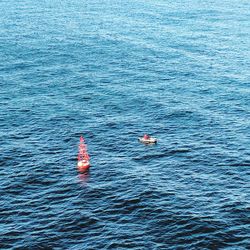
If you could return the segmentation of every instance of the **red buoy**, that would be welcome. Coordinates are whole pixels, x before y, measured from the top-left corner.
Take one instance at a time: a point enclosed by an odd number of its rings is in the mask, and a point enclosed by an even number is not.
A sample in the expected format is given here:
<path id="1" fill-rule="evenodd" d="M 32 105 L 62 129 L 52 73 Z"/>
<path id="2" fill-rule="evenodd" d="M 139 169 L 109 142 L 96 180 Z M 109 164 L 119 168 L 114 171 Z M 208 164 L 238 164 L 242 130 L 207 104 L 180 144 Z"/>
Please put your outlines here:
<path id="1" fill-rule="evenodd" d="M 78 157 L 78 161 L 77 166 L 79 171 L 81 172 L 85 172 L 89 169 L 90 165 L 90 161 L 89 160 L 90 158 L 87 152 L 87 145 L 83 142 L 85 142 L 83 137 L 81 135 L 80 139 L 80 143 L 78 149 L 79 147 Z"/>

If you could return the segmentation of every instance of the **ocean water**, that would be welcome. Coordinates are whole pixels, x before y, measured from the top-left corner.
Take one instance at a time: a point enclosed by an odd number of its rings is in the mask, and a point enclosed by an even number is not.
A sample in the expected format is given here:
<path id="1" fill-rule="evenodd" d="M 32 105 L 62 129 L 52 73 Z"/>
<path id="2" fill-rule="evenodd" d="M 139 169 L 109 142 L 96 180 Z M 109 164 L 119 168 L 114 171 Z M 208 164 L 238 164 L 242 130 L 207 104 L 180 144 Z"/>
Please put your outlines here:
<path id="1" fill-rule="evenodd" d="M 137 250 L 170 249 L 249 249 L 250 245 L 250 87 L 250 2 L 234 0 L 178 0 L 174 1 L 160 0 L 106 0 L 14 1 L 1 0 L 0 5 L 0 201 L 0 249 L 133 249 Z M 80 174 L 75 167 L 80 134 L 85 137 L 92 166 L 88 173 Z M 136 139 L 145 133 L 158 137 L 158 145 L 145 146 Z"/>

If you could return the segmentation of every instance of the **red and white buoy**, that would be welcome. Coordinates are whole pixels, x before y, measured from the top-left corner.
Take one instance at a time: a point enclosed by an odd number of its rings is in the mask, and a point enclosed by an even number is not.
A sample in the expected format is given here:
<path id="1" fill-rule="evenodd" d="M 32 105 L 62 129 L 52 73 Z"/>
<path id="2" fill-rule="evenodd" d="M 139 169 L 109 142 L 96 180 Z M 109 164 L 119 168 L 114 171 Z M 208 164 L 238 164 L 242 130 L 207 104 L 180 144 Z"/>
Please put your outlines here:
<path id="1" fill-rule="evenodd" d="M 78 156 L 78 161 L 77 166 L 79 171 L 81 172 L 85 172 L 89 169 L 90 165 L 90 161 L 89 160 L 90 158 L 87 152 L 87 146 L 84 142 L 84 139 L 81 135 L 80 140 Z"/>

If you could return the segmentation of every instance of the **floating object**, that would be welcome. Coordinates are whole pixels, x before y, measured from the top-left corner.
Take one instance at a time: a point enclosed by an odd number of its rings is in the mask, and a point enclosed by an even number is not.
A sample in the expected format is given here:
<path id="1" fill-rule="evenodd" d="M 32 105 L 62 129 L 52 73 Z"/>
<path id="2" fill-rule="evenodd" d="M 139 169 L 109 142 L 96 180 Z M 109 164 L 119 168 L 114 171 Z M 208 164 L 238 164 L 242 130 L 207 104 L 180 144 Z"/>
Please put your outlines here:
<path id="1" fill-rule="evenodd" d="M 142 137 L 138 138 L 139 141 L 145 144 L 153 144 L 157 143 L 157 139 L 149 136 L 149 135 L 146 134 Z"/>
<path id="2" fill-rule="evenodd" d="M 81 135 L 80 140 L 78 156 L 78 161 L 77 166 L 79 171 L 81 172 L 85 172 L 89 169 L 90 165 L 90 161 L 89 160 L 90 158 L 87 152 L 87 146 L 84 142 L 84 139 Z"/>

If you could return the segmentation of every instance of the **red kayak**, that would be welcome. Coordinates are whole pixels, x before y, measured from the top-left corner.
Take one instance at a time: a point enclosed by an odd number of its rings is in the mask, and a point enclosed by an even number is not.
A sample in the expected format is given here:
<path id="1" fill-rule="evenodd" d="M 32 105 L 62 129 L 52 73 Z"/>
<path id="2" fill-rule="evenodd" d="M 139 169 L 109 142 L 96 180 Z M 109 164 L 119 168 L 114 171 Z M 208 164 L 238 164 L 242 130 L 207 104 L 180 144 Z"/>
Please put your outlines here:
<path id="1" fill-rule="evenodd" d="M 87 146 L 84 142 L 84 139 L 81 135 L 80 140 L 78 156 L 78 161 L 77 166 L 79 171 L 82 172 L 86 172 L 90 167 L 90 162 L 89 160 L 90 158 L 87 152 Z"/>

